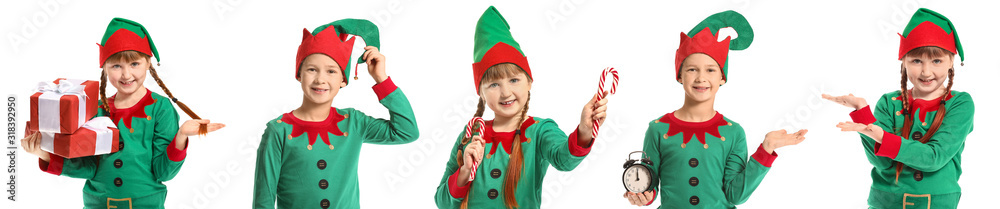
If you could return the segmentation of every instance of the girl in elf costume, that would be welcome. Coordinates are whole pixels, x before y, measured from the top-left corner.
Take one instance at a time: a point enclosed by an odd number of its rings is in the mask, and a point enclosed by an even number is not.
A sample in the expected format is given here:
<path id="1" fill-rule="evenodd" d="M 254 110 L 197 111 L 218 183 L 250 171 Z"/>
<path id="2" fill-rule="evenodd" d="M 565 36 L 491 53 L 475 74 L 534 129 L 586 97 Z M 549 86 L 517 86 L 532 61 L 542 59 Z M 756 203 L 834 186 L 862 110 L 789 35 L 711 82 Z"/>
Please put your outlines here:
<path id="1" fill-rule="evenodd" d="M 746 201 L 762 180 L 777 156 L 773 150 L 784 146 L 797 144 L 804 140 L 806 129 L 790 134 L 782 130 L 769 132 L 748 161 L 746 156 L 748 152 L 745 133 L 740 125 L 714 110 L 715 97 L 720 87 L 728 81 L 728 67 L 727 56 L 729 50 L 742 50 L 748 47 L 753 39 L 753 31 L 746 19 L 736 11 L 725 11 L 708 17 L 687 34 L 681 33 L 680 44 L 675 56 L 675 73 L 677 81 L 681 83 L 685 92 L 684 105 L 675 111 L 662 116 L 650 122 L 645 137 L 643 150 L 652 162 L 652 171 L 654 178 L 658 177 L 660 183 L 650 191 L 639 193 L 626 192 L 624 196 L 631 204 L 641 206 L 652 204 L 657 194 L 661 193 L 661 208 L 732 208 Z M 729 37 L 719 43 L 719 28 L 731 27 L 737 32 L 738 38 L 733 40 Z"/>
<path id="2" fill-rule="evenodd" d="M 437 189 L 435 200 L 439 208 L 538 208 L 541 204 L 541 190 L 543 178 L 550 165 L 561 171 L 569 171 L 575 168 L 588 154 L 593 143 L 592 131 L 592 120 L 598 120 L 602 123 L 605 117 L 607 99 L 597 100 L 598 93 L 585 105 L 581 115 L 580 125 L 568 137 L 553 120 L 527 116 L 531 85 L 533 81 L 531 70 L 517 42 L 513 39 L 506 21 L 492 5 L 486 10 L 478 21 L 476 29 L 473 70 L 473 78 L 476 90 L 480 97 L 476 118 L 481 117 L 487 105 L 495 114 L 495 119 L 484 122 L 481 133 L 477 131 L 478 135 L 467 137 L 466 132 L 460 134 L 451 152 L 457 154 L 447 162 L 445 171 Z"/>
<path id="3" fill-rule="evenodd" d="M 120 132 L 119 151 L 111 154 L 66 159 L 40 149 L 40 134 L 34 133 L 22 140 L 25 150 L 40 157 L 39 168 L 48 173 L 76 178 L 87 179 L 83 192 L 84 208 L 163 208 L 167 190 L 163 182 L 172 179 L 180 171 L 185 159 L 189 136 L 218 130 L 225 125 L 202 120 L 185 105 L 174 98 L 157 74 L 151 62 L 151 57 L 161 60 L 148 32 L 141 24 L 127 19 L 115 18 L 110 22 L 100 45 L 100 65 L 102 69 L 100 89 L 101 98 L 96 116 L 108 116 L 115 122 Z M 168 97 L 162 96 L 147 89 L 142 85 L 148 71 Z M 178 126 L 179 117 L 171 101 L 175 103 L 194 120 L 189 120 Z M 104 96 L 107 82 L 116 88 L 117 93 L 109 97 Z"/>
<path id="4" fill-rule="evenodd" d="M 412 109 L 406 97 L 385 73 L 385 58 L 379 51 L 379 35 L 377 27 L 367 20 L 351 19 L 343 19 L 317 27 L 312 33 L 303 28 L 303 38 L 296 57 L 295 77 L 301 84 L 303 99 L 301 106 L 268 122 L 257 152 L 253 208 L 260 208 L 286 208 L 330 208 L 360 208 L 358 164 L 362 143 L 385 144 L 403 144 L 415 141 L 418 137 L 418 129 Z M 339 90 L 348 84 L 348 75 L 361 61 L 367 64 L 369 73 L 376 83 L 372 88 L 383 106 L 389 110 L 390 120 L 374 118 L 352 108 L 339 109 L 330 107 Z M 357 36 L 361 37 L 368 46 L 360 58 L 351 58 Z"/>
<path id="5" fill-rule="evenodd" d="M 872 183 L 867 204 L 872 208 L 957 208 L 961 192 L 958 182 L 961 171 L 961 156 L 967 136 L 973 129 L 974 103 L 969 93 L 951 90 L 954 76 L 954 57 L 956 53 L 964 60 L 964 53 L 954 26 L 948 18 L 929 9 L 921 8 L 914 14 L 901 35 L 898 58 L 901 62 L 901 89 L 882 95 L 873 111 L 865 99 L 851 95 L 839 96 L 822 95 L 827 99 L 856 110 L 850 113 L 853 122 L 843 122 L 836 125 L 844 131 L 855 131 L 860 133 L 862 143 L 869 161 L 874 167 L 871 173 Z M 907 81 L 915 86 L 907 90 Z"/>

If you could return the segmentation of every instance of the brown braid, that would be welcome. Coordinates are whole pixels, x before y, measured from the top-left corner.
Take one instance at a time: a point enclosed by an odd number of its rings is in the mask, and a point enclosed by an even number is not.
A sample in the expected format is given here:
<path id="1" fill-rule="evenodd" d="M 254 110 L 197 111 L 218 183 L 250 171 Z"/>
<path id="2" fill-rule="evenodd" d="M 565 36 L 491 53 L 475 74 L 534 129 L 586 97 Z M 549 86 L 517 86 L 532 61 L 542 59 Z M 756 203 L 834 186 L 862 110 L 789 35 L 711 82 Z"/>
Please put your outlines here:
<path id="1" fill-rule="evenodd" d="M 906 71 L 904 64 L 901 64 L 901 82 L 900 80 L 901 86 L 900 97 L 903 104 L 901 112 L 904 115 L 909 113 L 909 106 L 910 108 L 909 102 L 908 87 L 907 85 L 908 81 Z"/>
<path id="2" fill-rule="evenodd" d="M 954 69 L 953 67 L 948 70 L 948 85 L 946 86 L 945 93 L 941 98 L 941 102 L 933 120 L 932 124 L 924 135 L 919 140 L 920 143 L 926 144 L 939 128 L 946 113 L 945 102 L 951 95 L 951 89 L 953 85 L 954 73 Z M 913 123 L 913 114 L 909 112 L 911 109 L 909 99 L 912 96 L 908 94 L 906 86 L 907 78 L 905 68 L 901 64 L 902 82 L 901 96 L 903 103 L 904 124 L 901 133 L 901 137 L 905 139 L 909 139 L 911 130 Z M 917 56 L 922 55 L 939 56 L 944 53 L 944 50 L 937 47 L 921 47 L 910 51 L 906 56 Z M 896 163 L 895 183 L 897 183 L 900 175 L 905 165 L 901 162 Z M 948 54 L 950 59 L 953 59 L 954 54 Z"/>
<path id="3" fill-rule="evenodd" d="M 155 69 L 151 65 L 149 72 L 156 82 L 172 101 L 177 104 L 178 107 L 193 119 L 202 119 L 198 115 L 191 110 L 187 105 L 175 98 L 159 77 Z M 201 124 L 199 127 L 199 135 L 207 135 L 208 129 L 207 124 Z"/>
<path id="4" fill-rule="evenodd" d="M 483 113 L 484 115 L 485 105 L 485 101 L 481 98 L 477 106 L 477 110 L 475 114 L 474 113 L 474 117 L 482 117 Z"/>
<path id="5" fill-rule="evenodd" d="M 106 96 L 105 90 L 106 86 L 106 82 L 107 78 L 106 71 L 102 69 L 102 73 L 100 79 L 99 94 L 102 100 L 103 104 L 99 106 L 99 107 L 105 111 L 107 115 L 110 115 L 109 102 Z"/>
<path id="6" fill-rule="evenodd" d="M 519 135 L 524 134 L 521 128 L 521 124 L 527 119 L 526 112 L 528 111 L 530 99 L 530 90 L 528 96 L 522 109 L 517 128 L 514 137 L 512 148 L 511 156 L 509 160 L 508 173 L 504 180 L 504 195 L 505 205 L 510 209 L 519 207 L 519 206 L 516 200 L 516 191 L 523 169 L 523 152 L 520 137 Z"/>
<path id="7" fill-rule="evenodd" d="M 951 90 L 953 85 L 954 73 L 954 68 L 950 68 L 948 73 L 949 73 L 948 79 L 949 77 L 948 84 L 946 87 L 945 97 L 943 98 L 947 99 L 951 94 Z"/>
<path id="8" fill-rule="evenodd" d="M 901 112 L 904 116 L 904 121 L 902 129 L 899 133 L 903 139 L 908 139 L 909 135 L 912 125 L 912 118 L 910 112 L 909 96 L 907 89 L 907 80 L 906 70 L 904 66 L 905 64 L 901 64 L 901 73 L 902 75 L 900 97 L 903 104 Z M 895 183 L 898 184 L 898 180 L 904 166 L 901 162 L 897 162 L 896 166 L 895 179 Z"/>

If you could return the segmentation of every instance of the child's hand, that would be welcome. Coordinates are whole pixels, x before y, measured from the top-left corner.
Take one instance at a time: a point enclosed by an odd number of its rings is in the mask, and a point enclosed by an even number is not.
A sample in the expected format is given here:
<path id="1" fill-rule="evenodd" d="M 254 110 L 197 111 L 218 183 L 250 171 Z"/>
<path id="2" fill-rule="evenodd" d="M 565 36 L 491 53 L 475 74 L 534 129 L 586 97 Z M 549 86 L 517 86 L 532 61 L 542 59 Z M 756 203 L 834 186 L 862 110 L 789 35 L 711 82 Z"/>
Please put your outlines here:
<path id="1" fill-rule="evenodd" d="M 210 123 L 210 120 L 206 119 L 195 119 L 186 121 L 180 126 L 178 131 L 178 135 L 182 135 L 186 137 L 189 136 L 199 135 L 199 129 L 201 125 L 206 124 L 208 128 L 208 132 L 213 132 L 222 128 L 226 125 L 219 123 Z"/>
<path id="2" fill-rule="evenodd" d="M 598 95 L 596 92 L 591 100 L 583 108 L 581 115 L 581 119 L 577 134 L 581 142 L 588 142 L 587 145 L 592 140 L 593 132 L 593 121 L 597 119 L 599 127 L 601 124 L 602 126 L 606 116 L 607 105 L 609 92 L 604 92 L 604 98 L 597 102 Z"/>
<path id="3" fill-rule="evenodd" d="M 860 97 L 857 97 L 852 94 L 841 96 L 833 96 L 826 94 L 822 94 L 822 98 L 829 100 L 848 107 L 853 108 L 856 110 L 866 107 L 868 105 L 865 99 Z"/>
<path id="4" fill-rule="evenodd" d="M 387 76 L 385 72 L 385 56 L 379 52 L 379 48 L 372 46 L 368 46 L 364 48 L 366 50 L 362 57 L 367 65 L 369 74 L 375 79 L 376 83 L 380 83 L 387 79 Z"/>
<path id="5" fill-rule="evenodd" d="M 623 197 L 629 200 L 630 204 L 638 206 L 646 206 L 649 202 L 655 198 L 655 193 L 651 191 L 648 191 L 640 193 L 635 193 L 627 191 L 626 191 Z"/>
<path id="6" fill-rule="evenodd" d="M 774 149 L 790 145 L 795 145 L 800 143 L 805 139 L 804 135 L 809 131 L 805 129 L 803 129 L 789 135 L 785 130 L 772 131 L 766 134 L 763 144 L 763 148 L 769 153 L 767 154 L 773 154 Z"/>
<path id="7" fill-rule="evenodd" d="M 470 143 L 465 147 L 465 151 L 463 153 L 463 161 L 464 163 L 460 169 L 458 178 L 456 183 L 459 185 L 464 185 L 468 183 L 468 179 L 472 171 L 474 163 L 472 162 L 481 162 L 484 154 L 484 149 L 485 141 L 480 135 L 472 136 Z"/>
<path id="8" fill-rule="evenodd" d="M 210 123 L 210 120 L 206 119 L 193 119 L 184 122 L 179 128 L 177 133 L 175 136 L 174 143 L 176 148 L 182 150 L 187 147 L 187 140 L 189 136 L 199 135 L 200 127 L 203 125 L 207 126 L 207 132 L 213 132 L 226 126 L 220 123 Z"/>
<path id="9" fill-rule="evenodd" d="M 865 125 L 865 124 L 850 122 L 841 122 L 836 126 L 843 131 L 855 131 L 865 135 L 871 138 L 877 142 L 881 143 L 884 133 L 883 129 L 877 125 L 871 124 Z"/>
<path id="10" fill-rule="evenodd" d="M 49 155 L 47 152 L 41 149 L 41 134 L 38 132 L 34 132 L 21 140 L 21 145 L 24 150 L 29 153 L 33 154 L 37 156 L 42 160 L 47 162 L 50 160 Z"/>

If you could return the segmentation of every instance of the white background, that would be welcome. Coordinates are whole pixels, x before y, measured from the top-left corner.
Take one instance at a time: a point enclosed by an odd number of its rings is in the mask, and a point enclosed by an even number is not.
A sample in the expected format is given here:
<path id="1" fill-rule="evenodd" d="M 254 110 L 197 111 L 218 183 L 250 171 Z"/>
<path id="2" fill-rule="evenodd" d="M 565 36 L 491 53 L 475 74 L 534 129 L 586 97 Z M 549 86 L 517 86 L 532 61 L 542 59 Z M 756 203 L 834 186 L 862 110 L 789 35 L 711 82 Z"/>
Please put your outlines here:
<path id="1" fill-rule="evenodd" d="M 396 146 L 364 145 L 360 164 L 361 203 L 366 208 L 434 208 L 434 194 L 455 138 L 474 111 L 476 98 L 470 75 L 474 27 L 479 16 L 492 3 L 506 17 L 531 64 L 535 80 L 530 115 L 555 119 L 567 133 L 579 122 L 579 110 L 595 91 L 601 69 L 610 65 L 621 71 L 619 94 L 610 97 L 609 118 L 590 156 L 572 172 L 549 171 L 543 190 L 543 208 L 632 208 L 622 196 L 621 167 L 628 151 L 640 150 L 647 122 L 682 106 L 683 92 L 673 78 L 673 60 L 679 32 L 686 32 L 710 14 L 731 9 L 743 13 L 755 29 L 755 41 L 747 50 L 730 52 L 729 81 L 719 92 L 715 109 L 744 126 L 751 151 L 769 130 L 809 128 L 806 142 L 777 150 L 781 154 L 759 188 L 742 208 L 866 208 L 871 166 L 865 158 L 857 134 L 840 132 L 835 123 L 848 120 L 849 109 L 819 98 L 820 93 L 842 94 L 853 93 L 873 103 L 884 93 L 899 89 L 898 35 L 916 8 L 927 7 L 946 15 L 956 24 L 967 56 L 965 66 L 956 66 L 955 90 L 970 92 L 977 105 L 974 132 L 968 136 L 963 158 L 961 209 L 995 207 L 998 187 L 994 134 L 998 87 L 992 84 L 998 76 L 995 16 L 998 4 L 993 1 L 943 1 L 921 0 L 887 1 L 605 1 L 523 1 L 513 2 L 469 1 L 423 2 L 399 0 L 316 2 L 273 2 L 233 0 L 150 2 L 85 2 L 46 0 L 38 1 L 5 1 L 0 8 L 0 70 L 0 95 L 16 94 L 19 100 L 18 136 L 28 116 L 28 99 L 36 83 L 62 77 L 98 80 L 98 46 L 109 19 L 121 16 L 147 25 L 163 60 L 159 73 L 174 93 L 202 116 L 228 125 L 204 138 L 192 138 L 184 168 L 168 185 L 167 208 L 239 208 L 251 206 L 255 152 L 266 122 L 299 106 L 302 94 L 292 69 L 303 27 L 309 29 L 342 18 L 368 18 L 380 26 L 383 52 L 387 58 L 387 72 L 407 95 L 419 121 L 421 137 L 414 143 Z M 3 208 L 81 208 L 81 190 L 84 180 L 53 176 L 37 170 L 36 157 L 18 150 L 17 202 L 2 201 Z M 376 117 L 389 117 L 372 91 L 373 80 L 365 72 L 335 97 L 335 107 L 353 107 Z M 156 92 L 163 92 L 150 77 L 144 85 Z"/>

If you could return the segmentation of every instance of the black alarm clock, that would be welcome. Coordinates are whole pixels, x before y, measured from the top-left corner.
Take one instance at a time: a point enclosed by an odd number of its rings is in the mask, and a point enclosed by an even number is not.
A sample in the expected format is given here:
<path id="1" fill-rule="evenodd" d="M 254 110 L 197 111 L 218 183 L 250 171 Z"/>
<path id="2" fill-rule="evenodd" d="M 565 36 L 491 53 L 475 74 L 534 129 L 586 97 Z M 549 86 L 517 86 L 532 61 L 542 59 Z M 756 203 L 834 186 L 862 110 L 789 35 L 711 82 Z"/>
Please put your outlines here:
<path id="1" fill-rule="evenodd" d="M 645 153 L 641 151 L 636 151 L 629 153 L 627 160 L 623 166 L 624 170 L 622 178 L 623 185 L 628 192 L 639 193 L 652 190 L 658 182 L 658 177 L 653 172 L 652 167 L 654 166 L 652 162 L 649 158 L 645 157 Z M 630 158 L 636 153 L 640 153 L 642 154 L 639 159 Z"/>

